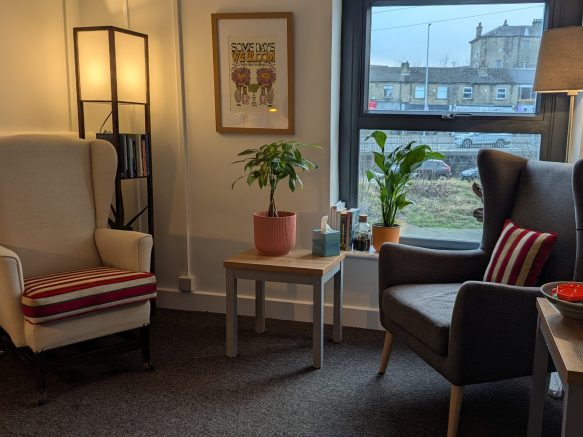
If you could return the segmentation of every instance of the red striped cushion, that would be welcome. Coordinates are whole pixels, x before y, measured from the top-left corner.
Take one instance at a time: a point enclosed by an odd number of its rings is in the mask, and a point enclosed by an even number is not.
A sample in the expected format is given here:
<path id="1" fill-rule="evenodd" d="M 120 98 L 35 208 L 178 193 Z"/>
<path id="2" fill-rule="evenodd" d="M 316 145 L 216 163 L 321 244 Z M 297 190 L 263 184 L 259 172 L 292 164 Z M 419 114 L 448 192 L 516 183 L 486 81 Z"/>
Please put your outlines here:
<path id="1" fill-rule="evenodd" d="M 41 324 L 47 322 L 89 313 L 131 303 L 145 301 L 156 297 L 156 279 L 154 274 L 145 272 L 133 272 L 107 267 L 98 267 L 67 272 L 51 274 L 28 278 L 24 280 L 25 290 L 22 297 L 22 308 L 26 320 L 33 324 Z"/>
<path id="2" fill-rule="evenodd" d="M 546 260 L 550 254 L 557 237 L 557 233 L 543 233 L 521 228 L 515 225 L 511 220 L 506 219 L 502 232 L 496 245 L 484 277 L 484 281 L 521 286 L 534 286 Z"/>

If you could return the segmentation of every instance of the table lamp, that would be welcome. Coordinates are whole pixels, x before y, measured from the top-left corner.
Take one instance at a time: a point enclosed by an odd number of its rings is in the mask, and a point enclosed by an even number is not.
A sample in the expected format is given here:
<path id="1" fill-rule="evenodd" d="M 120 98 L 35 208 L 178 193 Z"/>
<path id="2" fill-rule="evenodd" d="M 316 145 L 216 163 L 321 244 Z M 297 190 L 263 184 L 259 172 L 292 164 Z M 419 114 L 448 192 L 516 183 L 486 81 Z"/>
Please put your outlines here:
<path id="1" fill-rule="evenodd" d="M 569 161 L 572 143 L 572 134 L 575 96 L 583 90 L 583 26 L 566 27 L 551 29 L 544 32 L 541 41 L 535 76 L 533 90 L 538 93 L 567 93 L 570 97 L 569 116 L 566 155 L 565 162 Z"/>

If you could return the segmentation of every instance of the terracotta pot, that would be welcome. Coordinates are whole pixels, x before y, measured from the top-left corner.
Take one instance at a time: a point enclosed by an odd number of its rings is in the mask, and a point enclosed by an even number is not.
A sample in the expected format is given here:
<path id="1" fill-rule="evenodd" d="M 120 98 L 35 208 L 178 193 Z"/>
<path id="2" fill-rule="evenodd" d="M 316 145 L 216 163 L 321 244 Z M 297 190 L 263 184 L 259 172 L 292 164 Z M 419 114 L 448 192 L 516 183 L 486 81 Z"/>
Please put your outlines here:
<path id="1" fill-rule="evenodd" d="M 400 226 L 386 227 L 375 223 L 372 227 L 372 243 L 377 253 L 380 249 L 383 243 L 387 242 L 394 243 L 398 243 L 400 236 Z"/>
<path id="2" fill-rule="evenodd" d="M 254 227 L 254 241 L 256 249 L 263 255 L 268 255 L 275 256 L 287 254 L 292 250 L 295 244 L 296 234 L 296 213 L 280 211 L 278 217 L 267 217 L 267 211 L 254 213 L 253 217 Z"/>

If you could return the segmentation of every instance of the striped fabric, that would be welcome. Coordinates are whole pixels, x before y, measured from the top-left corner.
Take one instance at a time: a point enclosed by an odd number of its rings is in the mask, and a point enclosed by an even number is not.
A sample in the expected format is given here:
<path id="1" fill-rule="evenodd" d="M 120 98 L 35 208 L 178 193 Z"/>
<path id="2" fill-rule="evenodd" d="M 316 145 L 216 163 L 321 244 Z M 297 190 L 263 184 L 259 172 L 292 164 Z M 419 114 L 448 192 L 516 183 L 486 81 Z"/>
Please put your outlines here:
<path id="1" fill-rule="evenodd" d="M 139 272 L 133 272 L 107 267 L 92 268 L 28 278 L 24 280 L 25 289 L 22 299 L 22 308 L 26 321 L 36 324 L 77 316 L 118 306 L 132 303 L 145 301 L 156 297 L 156 279 L 153 273 Z"/>
<path id="2" fill-rule="evenodd" d="M 557 237 L 557 233 L 543 233 L 521 228 L 515 225 L 511 220 L 507 219 L 496 245 L 484 277 L 483 281 L 522 286 L 534 286 L 546 260 L 550 254 Z"/>

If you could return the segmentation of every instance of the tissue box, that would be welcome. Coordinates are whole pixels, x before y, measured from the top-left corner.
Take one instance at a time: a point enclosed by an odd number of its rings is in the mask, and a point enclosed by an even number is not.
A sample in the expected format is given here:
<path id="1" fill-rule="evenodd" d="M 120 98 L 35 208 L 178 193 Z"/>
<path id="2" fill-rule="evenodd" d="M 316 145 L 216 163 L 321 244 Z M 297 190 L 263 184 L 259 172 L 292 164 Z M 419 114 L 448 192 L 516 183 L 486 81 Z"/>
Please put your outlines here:
<path id="1" fill-rule="evenodd" d="M 326 233 L 321 233 L 320 229 L 314 229 L 312 235 L 312 253 L 317 256 L 336 256 L 340 254 L 340 232 L 333 230 Z"/>

